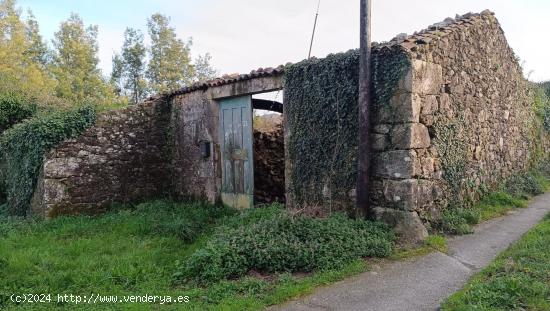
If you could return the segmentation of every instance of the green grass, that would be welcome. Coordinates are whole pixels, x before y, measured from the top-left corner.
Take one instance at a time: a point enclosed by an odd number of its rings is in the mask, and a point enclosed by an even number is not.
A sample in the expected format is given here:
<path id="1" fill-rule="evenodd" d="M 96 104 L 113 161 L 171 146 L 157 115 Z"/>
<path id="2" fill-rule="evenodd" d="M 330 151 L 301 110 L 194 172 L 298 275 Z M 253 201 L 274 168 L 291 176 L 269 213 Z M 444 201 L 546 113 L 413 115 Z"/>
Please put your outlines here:
<path id="1" fill-rule="evenodd" d="M 396 249 L 390 257 L 390 259 L 395 260 L 400 260 L 408 258 L 416 257 L 425 255 L 434 251 L 438 251 L 443 253 L 447 253 L 447 240 L 445 236 L 439 235 L 430 235 L 423 243 L 422 245 L 418 246 L 410 247 L 402 249 Z"/>
<path id="2" fill-rule="evenodd" d="M 545 220 L 529 232 L 519 241 L 502 254 L 490 265 L 472 278 L 464 288 L 452 296 L 444 303 L 442 310 L 550 310 L 550 214 Z"/>
<path id="3" fill-rule="evenodd" d="M 100 217 L 65 217 L 47 221 L 39 221 L 10 218 L 0 219 L 0 309 L 5 310 L 228 310 L 258 310 L 270 305 L 280 303 L 293 297 L 309 293 L 319 286 L 334 282 L 367 270 L 367 263 L 359 258 L 347 261 L 333 269 L 319 269 L 308 273 L 292 274 L 287 272 L 261 273 L 249 273 L 238 279 L 220 280 L 201 286 L 194 282 L 178 282 L 174 277 L 180 267 L 195 254 L 204 249 L 222 228 L 253 225 L 264 220 L 270 213 L 270 209 L 241 213 L 231 209 L 196 203 L 174 203 L 163 200 L 139 205 L 133 208 L 123 207 Z M 52 293 L 55 300 L 58 294 L 88 295 L 92 293 L 104 295 L 152 295 L 189 296 L 190 303 L 169 305 L 124 303 L 118 304 L 78 305 L 70 304 L 14 304 L 9 301 L 9 296 L 15 293 Z"/>
<path id="4" fill-rule="evenodd" d="M 473 233 L 472 225 L 478 224 L 480 222 L 504 215 L 515 209 L 527 207 L 529 199 L 533 196 L 541 194 L 550 188 L 549 178 L 539 172 L 532 171 L 526 174 L 512 177 L 502 186 L 500 191 L 487 194 L 479 201 L 469 208 L 450 208 L 444 211 L 440 227 L 441 231 L 446 233 L 459 235 Z"/>

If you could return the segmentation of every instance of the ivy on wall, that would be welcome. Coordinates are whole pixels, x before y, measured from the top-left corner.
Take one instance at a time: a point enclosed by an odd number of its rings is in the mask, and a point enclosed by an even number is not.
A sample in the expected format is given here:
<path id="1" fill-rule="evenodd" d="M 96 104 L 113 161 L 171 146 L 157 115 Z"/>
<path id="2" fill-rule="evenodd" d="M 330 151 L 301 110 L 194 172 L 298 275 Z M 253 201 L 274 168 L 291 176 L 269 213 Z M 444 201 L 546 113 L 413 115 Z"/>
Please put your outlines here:
<path id="1" fill-rule="evenodd" d="M 436 122 L 433 127 L 434 134 L 437 139 L 432 140 L 437 151 L 441 162 L 441 166 L 445 167 L 443 177 L 448 184 L 450 189 L 452 198 L 450 202 L 461 202 L 460 194 L 466 174 L 467 159 L 467 150 L 468 146 L 464 135 L 466 123 L 465 117 L 463 111 L 459 111 L 457 116 L 448 122 Z"/>
<path id="2" fill-rule="evenodd" d="M 76 137 L 95 122 L 95 110 L 91 107 L 82 107 L 68 111 L 61 111 L 38 115 L 19 124 L 6 131 L 2 137 L 0 145 L 0 150 L 4 155 L 6 163 L 7 207 L 7 212 L 12 215 L 23 216 L 27 213 L 45 153 L 58 144 L 67 139 Z"/>
<path id="3" fill-rule="evenodd" d="M 324 59 L 307 60 L 290 66 L 285 69 L 285 95 L 284 104 L 288 130 L 290 134 L 287 143 L 288 154 L 291 165 L 290 184 L 290 191 L 296 207 L 325 206 L 335 209 L 351 211 L 355 204 L 350 192 L 356 188 L 358 136 L 358 102 L 359 50 L 352 50 L 345 53 L 329 55 Z M 403 50 L 384 49 L 373 53 L 373 93 L 375 107 L 389 103 L 397 88 L 400 80 L 410 68 L 410 62 Z"/>
<path id="4" fill-rule="evenodd" d="M 37 106 L 34 102 L 27 99 L 19 95 L 13 94 L 0 94 L 0 134 L 4 131 L 16 124 L 29 117 L 36 113 Z"/>
<path id="5" fill-rule="evenodd" d="M 380 107 L 389 104 L 390 100 L 394 95 L 397 89 L 399 82 L 409 70 L 411 65 L 409 57 L 405 51 L 401 50 L 399 46 L 396 46 L 392 48 L 386 48 L 374 51 L 372 59 L 373 73 L 373 81 L 374 103 L 375 107 Z"/>
<path id="6" fill-rule="evenodd" d="M 290 66 L 285 69 L 284 94 L 284 103 L 287 122 L 286 125 L 290 135 L 287 143 L 289 160 L 292 166 L 290 181 L 291 192 L 296 206 L 328 205 L 335 207 L 349 201 L 348 192 L 355 187 L 357 171 L 356 166 L 358 134 L 358 87 L 359 53 L 356 49 L 345 53 L 329 55 L 324 59 L 307 60 Z"/>
<path id="7" fill-rule="evenodd" d="M 20 95 L 6 93 L 8 94 L 0 94 L 0 135 L 6 130 L 25 119 L 30 117 L 36 113 L 37 107 L 36 103 Z M 0 210 L 6 199 L 6 186 L 5 182 L 6 166 L 4 158 L 0 149 Z"/>

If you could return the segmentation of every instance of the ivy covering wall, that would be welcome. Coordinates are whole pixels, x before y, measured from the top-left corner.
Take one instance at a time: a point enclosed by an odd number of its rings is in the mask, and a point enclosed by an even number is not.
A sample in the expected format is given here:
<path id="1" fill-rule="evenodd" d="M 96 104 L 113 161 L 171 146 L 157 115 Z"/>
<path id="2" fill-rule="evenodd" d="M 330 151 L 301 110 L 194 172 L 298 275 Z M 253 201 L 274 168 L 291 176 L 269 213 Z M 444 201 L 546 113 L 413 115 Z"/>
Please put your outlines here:
<path id="1" fill-rule="evenodd" d="M 355 188 L 357 170 L 358 114 L 358 85 L 359 51 L 353 50 L 346 53 L 330 55 L 323 59 L 310 59 L 285 68 L 284 101 L 286 124 L 285 132 L 289 133 L 286 144 L 290 168 L 289 184 L 293 207 L 298 208 L 305 206 L 323 206 L 333 209 L 347 209 L 350 202 L 349 192 Z"/>
<path id="2" fill-rule="evenodd" d="M 8 94 L 0 94 L 0 135 L 6 130 L 25 119 L 30 117 L 36 113 L 37 107 L 36 103 L 20 95 L 6 93 Z M 5 182 L 6 168 L 6 164 L 1 149 L 0 152 L 0 206 L 4 205 L 6 198 L 6 186 Z"/>
<path id="3" fill-rule="evenodd" d="M 24 216 L 27 212 L 40 171 L 44 155 L 48 151 L 54 146 L 67 139 L 76 137 L 95 122 L 95 110 L 90 107 L 82 107 L 74 110 L 57 112 L 38 115 L 21 123 L 4 132 L 1 140 L 0 151 L 4 156 L 6 164 L 7 212 L 11 215 Z"/>
<path id="4" fill-rule="evenodd" d="M 285 97 L 284 101 L 287 136 L 286 140 L 289 187 L 290 204 L 295 208 L 322 206 L 331 210 L 345 210 L 351 212 L 355 206 L 354 193 L 357 179 L 358 121 L 359 50 L 352 50 L 345 53 L 330 55 L 323 59 L 307 60 L 285 68 Z M 372 62 L 373 74 L 373 116 L 378 108 L 387 105 L 397 89 L 400 80 L 410 68 L 409 58 L 402 50 L 384 49 L 374 49 Z M 373 119 L 373 125 L 378 122 Z"/>

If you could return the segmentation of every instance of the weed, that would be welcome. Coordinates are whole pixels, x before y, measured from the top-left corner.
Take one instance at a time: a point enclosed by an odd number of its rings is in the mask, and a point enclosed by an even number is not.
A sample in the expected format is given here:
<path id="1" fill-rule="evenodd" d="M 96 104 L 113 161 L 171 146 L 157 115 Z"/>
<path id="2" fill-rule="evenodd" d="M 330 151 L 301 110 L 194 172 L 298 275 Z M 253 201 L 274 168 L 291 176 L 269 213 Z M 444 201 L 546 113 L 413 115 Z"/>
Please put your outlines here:
<path id="1" fill-rule="evenodd" d="M 550 214 L 543 222 L 529 232 L 518 242 L 499 256 L 494 262 L 471 279 L 463 289 L 452 296 L 443 304 L 442 310 L 550 310 L 550 285 L 547 280 L 550 270 L 550 249 L 546 246 L 550 245 Z"/>
<path id="2" fill-rule="evenodd" d="M 354 220 L 342 215 L 337 215 L 324 219 L 316 219 L 303 216 L 293 216 L 280 209 L 270 208 L 259 212 L 255 211 L 247 212 L 227 225 L 219 229 L 205 246 L 194 253 L 180 268 L 175 277 L 180 280 L 185 279 L 203 283 L 243 276 L 251 270 L 269 273 L 282 272 L 305 272 L 339 268 L 356 259 L 364 257 L 385 257 L 391 253 L 394 236 L 386 226 L 378 223 L 360 220 Z"/>

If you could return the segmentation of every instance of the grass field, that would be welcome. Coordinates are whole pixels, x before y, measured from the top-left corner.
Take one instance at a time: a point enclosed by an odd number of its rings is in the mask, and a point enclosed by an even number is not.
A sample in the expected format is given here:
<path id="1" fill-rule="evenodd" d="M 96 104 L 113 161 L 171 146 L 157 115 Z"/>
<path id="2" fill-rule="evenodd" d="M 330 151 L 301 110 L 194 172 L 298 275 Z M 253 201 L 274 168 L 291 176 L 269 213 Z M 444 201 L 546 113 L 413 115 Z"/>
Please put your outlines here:
<path id="1" fill-rule="evenodd" d="M 206 246 L 223 224 L 241 225 L 242 214 L 230 209 L 195 203 L 176 203 L 159 201 L 139 205 L 133 208 L 123 208 L 99 217 L 66 217 L 48 221 L 13 220 L 3 219 L 0 223 L 0 309 L 35 310 L 158 310 L 252 310 L 279 303 L 292 297 L 310 292 L 315 288 L 366 270 L 368 266 L 363 259 L 350 260 L 334 269 L 321 269 L 308 273 L 279 272 L 267 274 L 252 272 L 237 279 L 224 279 L 199 285 L 195 282 L 182 282 L 175 277 L 188 259 Z M 91 304 L 57 303 L 57 294 L 89 295 L 150 295 L 189 296 L 189 303 L 177 304 L 143 304 L 139 303 Z M 50 303 L 34 303 L 14 304 L 10 299 L 11 294 L 52 294 Z M 261 214 L 248 219 L 249 223 L 262 218 Z"/>
<path id="2" fill-rule="evenodd" d="M 550 310 L 550 214 L 545 220 L 529 232 L 519 241 L 502 254 L 489 266 L 473 277 L 463 289 L 449 298 L 443 306 L 442 310 L 464 311 L 469 310 Z"/>

